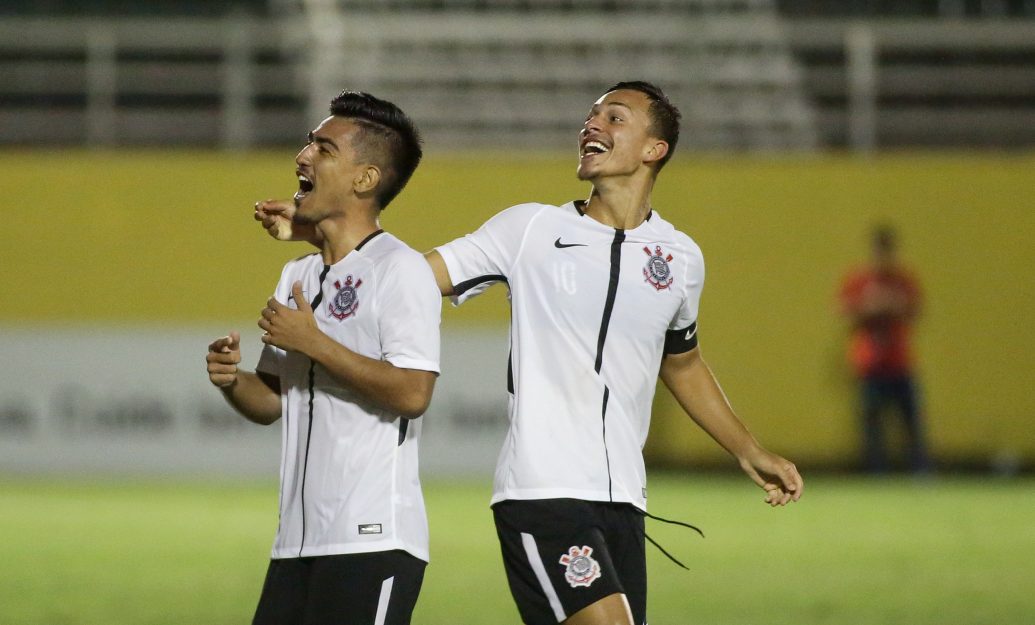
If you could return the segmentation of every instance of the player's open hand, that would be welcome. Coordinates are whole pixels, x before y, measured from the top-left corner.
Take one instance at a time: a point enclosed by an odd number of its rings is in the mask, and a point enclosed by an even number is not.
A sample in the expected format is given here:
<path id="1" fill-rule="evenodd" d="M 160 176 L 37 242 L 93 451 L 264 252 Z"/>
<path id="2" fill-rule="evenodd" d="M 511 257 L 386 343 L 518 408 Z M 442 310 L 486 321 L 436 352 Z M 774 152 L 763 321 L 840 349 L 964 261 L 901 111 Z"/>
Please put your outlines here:
<path id="1" fill-rule="evenodd" d="M 275 239 L 285 241 L 292 240 L 293 229 L 292 220 L 295 210 L 294 202 L 287 200 L 281 200 L 267 199 L 256 202 L 254 206 L 255 210 L 254 218 L 262 223 L 263 228 Z"/>
<path id="2" fill-rule="evenodd" d="M 292 288 L 292 299 L 296 302 L 297 310 L 279 302 L 274 298 L 270 298 L 262 312 L 257 325 L 266 332 L 262 337 L 263 342 L 285 350 L 308 354 L 308 348 L 312 346 L 315 339 L 322 335 L 317 325 L 311 308 L 302 291 L 302 282 L 296 281 Z"/>
<path id="3" fill-rule="evenodd" d="M 221 388 L 229 387 L 236 382 L 238 373 L 238 366 L 241 360 L 240 349 L 240 334 L 233 330 L 229 335 L 217 339 L 208 345 L 208 353 L 206 357 L 208 374 L 211 384 Z"/>
<path id="4" fill-rule="evenodd" d="M 802 495 L 803 489 L 803 480 L 793 463 L 762 448 L 758 448 L 756 452 L 740 460 L 741 467 L 755 483 L 762 487 L 766 492 L 765 502 L 774 507 L 783 506 L 793 501 L 798 501 Z"/>

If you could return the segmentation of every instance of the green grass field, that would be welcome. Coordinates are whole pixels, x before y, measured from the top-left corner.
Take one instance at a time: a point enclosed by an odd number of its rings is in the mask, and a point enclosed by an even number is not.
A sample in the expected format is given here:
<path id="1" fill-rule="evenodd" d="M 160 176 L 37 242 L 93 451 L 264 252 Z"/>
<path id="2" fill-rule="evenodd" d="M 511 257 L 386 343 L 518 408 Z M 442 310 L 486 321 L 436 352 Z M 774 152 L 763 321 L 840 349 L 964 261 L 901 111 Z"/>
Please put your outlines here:
<path id="1" fill-rule="evenodd" d="M 648 545 L 650 580 L 649 614 L 652 625 L 715 624 L 817 625 L 822 624 L 996 625 L 1030 623 L 1035 619 L 1035 481 L 964 478 L 870 480 L 835 476 L 809 477 L 805 500 L 787 509 L 773 510 L 761 503 L 761 494 L 742 477 L 655 475 L 651 482 L 651 509 L 654 514 L 691 521 L 703 528 L 708 538 L 648 520 L 647 532 L 692 569 L 684 572 Z M 244 485 L 198 481 L 110 483 L 6 477 L 0 483 L 0 625 L 248 624 L 257 598 L 276 521 L 274 484 Z M 432 560 L 413 622 L 420 625 L 487 625 L 520 623 L 506 588 L 487 504 L 488 483 L 430 481 L 426 486 L 432 536 Z"/>

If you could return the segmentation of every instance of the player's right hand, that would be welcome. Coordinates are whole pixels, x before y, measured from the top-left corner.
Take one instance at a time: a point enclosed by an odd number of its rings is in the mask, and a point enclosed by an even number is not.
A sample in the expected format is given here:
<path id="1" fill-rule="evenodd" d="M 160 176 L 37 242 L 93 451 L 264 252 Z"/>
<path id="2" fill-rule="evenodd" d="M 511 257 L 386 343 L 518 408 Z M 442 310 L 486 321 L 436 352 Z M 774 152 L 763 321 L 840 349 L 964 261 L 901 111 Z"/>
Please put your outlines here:
<path id="1" fill-rule="evenodd" d="M 221 337 L 210 343 L 206 357 L 208 374 L 211 383 L 217 387 L 224 388 L 233 385 L 238 375 L 238 366 L 241 360 L 240 349 L 240 334 L 233 330 L 228 336 Z"/>
<path id="2" fill-rule="evenodd" d="M 766 491 L 765 502 L 773 507 L 784 506 L 801 498 L 803 491 L 803 480 L 795 465 L 782 457 L 756 446 L 750 454 L 739 459 L 741 467 L 753 481 Z"/>
<path id="3" fill-rule="evenodd" d="M 254 206 L 255 210 L 254 218 L 262 223 L 263 228 L 275 239 L 283 241 L 292 240 L 292 220 L 295 210 L 295 206 L 292 200 L 281 200 L 267 199 L 256 202 Z"/>

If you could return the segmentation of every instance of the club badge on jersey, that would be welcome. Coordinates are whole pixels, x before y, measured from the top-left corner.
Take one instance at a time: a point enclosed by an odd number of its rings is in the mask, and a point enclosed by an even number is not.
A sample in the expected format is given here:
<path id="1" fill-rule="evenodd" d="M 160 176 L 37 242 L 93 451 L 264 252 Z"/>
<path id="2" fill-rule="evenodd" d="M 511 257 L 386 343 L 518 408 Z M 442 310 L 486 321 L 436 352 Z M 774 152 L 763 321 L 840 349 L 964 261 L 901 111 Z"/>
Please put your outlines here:
<path id="1" fill-rule="evenodd" d="M 561 556 L 558 562 L 566 567 L 565 578 L 571 587 L 575 588 L 580 586 L 589 587 L 601 574 L 599 563 L 591 557 L 593 550 L 590 546 L 571 546 L 566 554 Z"/>
<path id="2" fill-rule="evenodd" d="M 671 274 L 671 270 L 669 264 L 673 259 L 672 254 L 665 254 L 662 250 L 660 246 L 656 246 L 653 253 L 646 245 L 643 249 L 648 256 L 648 260 L 643 272 L 646 281 L 659 291 L 669 288 L 674 279 Z"/>
<path id="3" fill-rule="evenodd" d="M 357 279 L 353 284 L 353 275 L 348 275 L 345 280 L 344 285 L 340 280 L 334 282 L 334 286 L 338 290 L 331 302 L 329 307 L 329 311 L 332 316 L 340 321 L 345 319 L 355 314 L 359 304 L 357 290 L 362 284 L 362 279 Z"/>

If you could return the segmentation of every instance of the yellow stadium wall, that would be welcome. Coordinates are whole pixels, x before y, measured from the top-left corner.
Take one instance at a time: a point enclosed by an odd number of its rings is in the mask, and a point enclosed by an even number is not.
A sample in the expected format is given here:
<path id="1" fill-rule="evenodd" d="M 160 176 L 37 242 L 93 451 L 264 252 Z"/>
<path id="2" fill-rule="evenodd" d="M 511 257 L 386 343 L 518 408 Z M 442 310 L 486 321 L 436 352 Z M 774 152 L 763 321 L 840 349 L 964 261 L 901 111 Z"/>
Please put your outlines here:
<path id="1" fill-rule="evenodd" d="M 843 271 L 866 257 L 868 229 L 878 221 L 900 230 L 903 256 L 922 278 L 927 305 L 916 336 L 933 450 L 941 460 L 989 461 L 997 457 L 1035 461 L 1035 244 L 1035 158 L 1029 155 L 960 155 L 888 155 L 871 159 L 829 156 L 767 158 L 680 156 L 668 166 L 653 197 L 658 211 L 696 239 L 706 253 L 707 277 L 700 317 L 702 349 L 739 413 L 766 445 L 807 465 L 853 463 L 857 442 L 853 391 L 842 353 L 844 325 L 837 315 L 834 294 Z M 0 152 L 0 187 L 8 203 L 4 213 L 0 326 L 232 326 L 252 323 L 288 258 L 301 254 L 303 247 L 268 241 L 251 219 L 253 201 L 262 197 L 289 197 L 295 186 L 290 150 L 272 153 L 23 151 Z M 559 203 L 586 195 L 587 187 L 574 179 L 574 160 L 559 156 L 452 155 L 432 153 L 401 197 L 384 213 L 383 225 L 421 250 L 469 231 L 499 209 L 523 201 Z M 680 414 L 665 391 L 661 391 L 648 450 L 654 460 L 670 464 L 722 462 L 722 453 Z M 445 329 L 459 331 L 466 323 L 505 326 L 508 306 L 500 288 L 498 293 L 444 313 Z M 161 354 L 146 354 L 144 366 L 162 367 Z"/>

